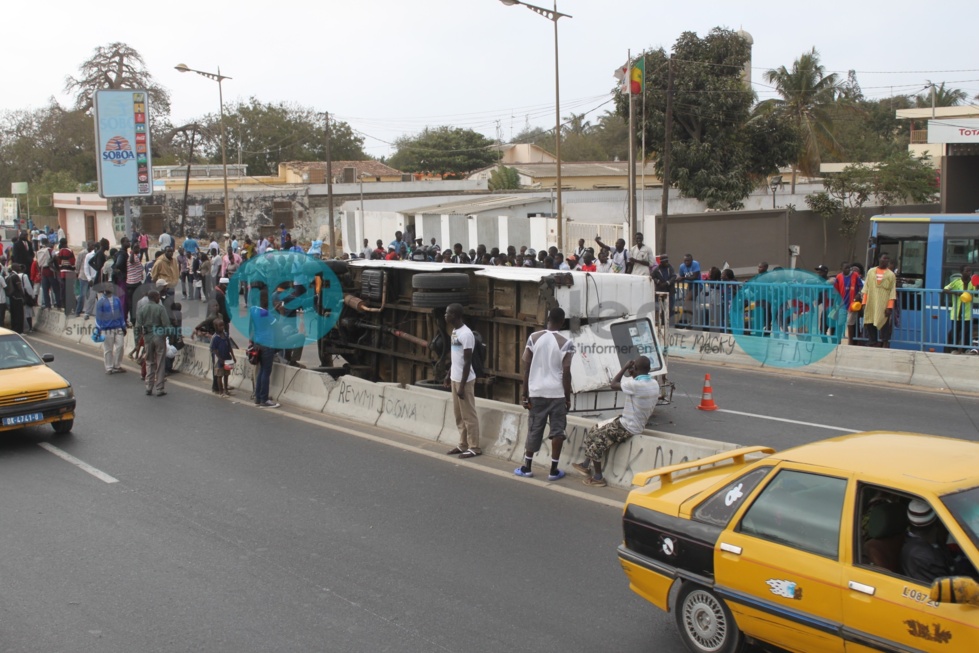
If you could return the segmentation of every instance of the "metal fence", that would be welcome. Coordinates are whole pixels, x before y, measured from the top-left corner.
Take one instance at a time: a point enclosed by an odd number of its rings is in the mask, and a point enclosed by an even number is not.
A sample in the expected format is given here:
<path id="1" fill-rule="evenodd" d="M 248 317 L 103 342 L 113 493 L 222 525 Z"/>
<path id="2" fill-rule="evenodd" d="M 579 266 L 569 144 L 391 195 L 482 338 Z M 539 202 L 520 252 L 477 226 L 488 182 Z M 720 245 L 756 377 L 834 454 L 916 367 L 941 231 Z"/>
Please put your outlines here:
<path id="1" fill-rule="evenodd" d="M 720 333 L 769 337 L 787 337 L 824 342 L 843 343 L 852 333 L 851 344 L 867 344 L 863 310 L 851 315 L 851 306 L 844 305 L 843 299 L 829 283 L 786 283 L 690 281 L 677 283 L 670 297 L 671 326 Z M 948 293 L 935 289 L 899 288 L 894 310 L 889 321 L 889 343 L 891 348 L 979 355 L 979 292 L 975 301 L 962 301 L 961 293 Z M 848 321 L 855 324 L 848 331 Z"/>

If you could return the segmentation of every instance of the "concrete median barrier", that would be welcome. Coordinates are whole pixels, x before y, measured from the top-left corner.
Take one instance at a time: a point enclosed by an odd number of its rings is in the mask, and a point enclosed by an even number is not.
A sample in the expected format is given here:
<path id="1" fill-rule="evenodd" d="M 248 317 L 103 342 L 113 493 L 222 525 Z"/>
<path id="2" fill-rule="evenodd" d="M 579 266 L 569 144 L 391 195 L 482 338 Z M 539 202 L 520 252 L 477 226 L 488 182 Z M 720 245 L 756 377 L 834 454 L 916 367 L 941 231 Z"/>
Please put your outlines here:
<path id="1" fill-rule="evenodd" d="M 910 384 L 914 363 L 914 352 L 902 350 L 882 349 L 857 346 L 842 346 L 837 348 L 836 365 L 833 373 L 834 377 L 862 380 L 874 380 L 902 384 Z"/>
<path id="2" fill-rule="evenodd" d="M 341 376 L 337 381 L 337 385 L 333 388 L 323 409 L 323 413 L 370 425 L 376 424 L 382 407 L 384 386 L 349 376 Z"/>
<path id="3" fill-rule="evenodd" d="M 979 358 L 968 355 L 956 355 L 940 353 L 922 352 L 914 352 L 913 373 L 909 383 L 914 386 L 979 393 Z"/>
<path id="4" fill-rule="evenodd" d="M 337 386 L 337 381 L 328 375 L 303 369 L 299 369 L 278 397 L 279 401 L 308 410 L 316 412 L 322 412 L 328 400 L 330 392 Z"/>
<path id="5" fill-rule="evenodd" d="M 447 393 L 416 389 L 412 386 L 404 387 L 394 384 L 384 384 L 383 397 L 376 425 L 430 440 L 437 441 L 443 429 L 445 411 L 452 411 Z"/>

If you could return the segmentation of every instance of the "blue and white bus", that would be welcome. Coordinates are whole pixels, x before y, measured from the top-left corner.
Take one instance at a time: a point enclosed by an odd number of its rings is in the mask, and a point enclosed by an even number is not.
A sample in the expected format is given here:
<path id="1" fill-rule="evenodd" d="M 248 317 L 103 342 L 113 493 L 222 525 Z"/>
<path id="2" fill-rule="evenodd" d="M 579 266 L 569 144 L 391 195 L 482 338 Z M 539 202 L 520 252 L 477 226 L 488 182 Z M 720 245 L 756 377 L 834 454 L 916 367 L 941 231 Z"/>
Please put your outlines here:
<path id="1" fill-rule="evenodd" d="M 976 327 L 979 316 L 979 296 L 976 302 L 962 302 L 959 296 L 941 292 L 966 265 L 979 273 L 979 214 L 923 214 L 919 215 L 879 215 L 871 218 L 871 229 L 867 267 L 876 265 L 880 253 L 887 253 L 896 264 L 896 272 L 900 281 L 899 298 L 899 312 L 892 341 L 894 347 L 932 351 L 962 352 L 975 350 L 979 333 Z M 964 318 L 960 336 L 953 337 L 950 333 L 955 315 Z M 965 288 L 969 287 L 970 279 L 964 279 Z"/>

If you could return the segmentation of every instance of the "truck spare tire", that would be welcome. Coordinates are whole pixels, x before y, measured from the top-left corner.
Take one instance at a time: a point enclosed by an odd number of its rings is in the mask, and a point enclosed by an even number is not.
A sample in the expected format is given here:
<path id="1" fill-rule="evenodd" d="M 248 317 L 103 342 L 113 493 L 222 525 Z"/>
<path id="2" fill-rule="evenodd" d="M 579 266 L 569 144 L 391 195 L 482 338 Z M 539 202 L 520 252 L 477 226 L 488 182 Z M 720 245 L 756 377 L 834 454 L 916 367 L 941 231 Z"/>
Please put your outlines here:
<path id="1" fill-rule="evenodd" d="M 412 288 L 423 290 L 459 290 L 468 289 L 470 285 L 469 276 L 463 273 L 451 273 L 444 272 L 440 273 L 421 273 L 413 275 L 412 280 Z"/>
<path id="2" fill-rule="evenodd" d="M 455 291 L 425 292 L 415 292 L 412 296 L 412 306 L 419 308 L 444 308 L 454 303 L 458 303 L 462 305 L 467 305 L 470 300 L 468 290 L 453 290 Z"/>

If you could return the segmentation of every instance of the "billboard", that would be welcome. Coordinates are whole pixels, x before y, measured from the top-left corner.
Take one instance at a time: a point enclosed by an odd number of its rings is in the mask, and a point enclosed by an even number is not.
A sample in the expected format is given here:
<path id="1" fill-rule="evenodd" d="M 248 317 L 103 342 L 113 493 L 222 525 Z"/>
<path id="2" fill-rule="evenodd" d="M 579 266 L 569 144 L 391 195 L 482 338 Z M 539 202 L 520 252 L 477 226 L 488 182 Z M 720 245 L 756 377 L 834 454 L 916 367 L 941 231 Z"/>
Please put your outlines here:
<path id="1" fill-rule="evenodd" d="M 152 195 L 151 151 L 150 147 L 148 93 L 142 89 L 100 90 L 95 93 L 94 107 L 99 195 L 104 198 L 147 196 Z"/>
<path id="2" fill-rule="evenodd" d="M 0 198 L 0 225 L 9 226 L 18 226 L 18 198 Z"/>
<path id="3" fill-rule="evenodd" d="M 979 119 L 952 119 L 936 120 L 928 120 L 928 143 L 979 143 Z"/>

